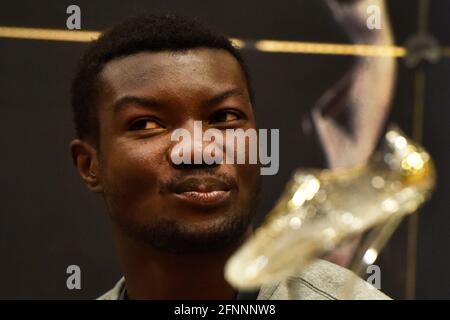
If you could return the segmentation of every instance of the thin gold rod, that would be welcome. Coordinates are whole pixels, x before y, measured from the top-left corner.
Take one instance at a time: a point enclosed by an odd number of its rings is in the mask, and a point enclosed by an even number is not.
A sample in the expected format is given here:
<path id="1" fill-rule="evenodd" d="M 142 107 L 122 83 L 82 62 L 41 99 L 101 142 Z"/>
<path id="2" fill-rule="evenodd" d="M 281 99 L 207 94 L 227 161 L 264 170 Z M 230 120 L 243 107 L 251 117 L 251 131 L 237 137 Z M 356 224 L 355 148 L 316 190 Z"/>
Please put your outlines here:
<path id="1" fill-rule="evenodd" d="M 342 55 L 365 56 L 377 56 L 400 57 L 405 56 L 406 52 L 405 48 L 396 46 L 386 46 L 353 44 L 319 43 L 292 41 L 262 40 L 255 43 L 255 49 L 260 51 L 267 52 L 310 54 Z M 0 37 L 7 38 L 38 40 L 65 41 L 88 42 L 97 39 L 101 32 L 95 31 L 63 30 L 55 29 L 28 28 L 14 27 L 4 27 L 0 26 Z M 232 42 L 240 48 L 244 48 L 246 44 L 244 40 L 231 38 Z"/>
<path id="2" fill-rule="evenodd" d="M 418 227 L 418 216 L 416 212 L 408 217 L 407 223 L 408 229 L 407 252 L 406 282 L 405 285 L 405 299 L 410 300 L 415 299 L 416 291 L 416 277 L 417 249 Z"/>
<path id="3" fill-rule="evenodd" d="M 292 53 L 315 54 L 340 55 L 365 56 L 396 57 L 404 57 L 406 53 L 405 47 L 393 46 L 374 45 L 352 44 L 320 43 L 310 42 L 285 41 L 268 40 L 260 40 L 255 43 L 255 48 L 260 51 L 267 52 Z"/>
<path id="4" fill-rule="evenodd" d="M 30 28 L 14 27 L 10 27 L 0 26 L 0 38 L 10 38 L 17 39 L 38 40 L 60 41 L 77 42 L 89 42 L 96 39 L 100 36 L 101 32 L 97 31 L 66 30 L 58 29 Z M 240 48 L 244 47 L 245 43 L 239 39 L 231 38 L 232 43 Z"/>
<path id="5" fill-rule="evenodd" d="M 426 33 L 428 31 L 428 27 L 429 7 L 429 0 L 419 0 L 418 5 L 418 32 L 422 34 Z"/>
<path id="6" fill-rule="evenodd" d="M 423 122 L 424 116 L 425 82 L 425 72 L 423 68 L 416 69 L 415 78 L 415 97 L 414 106 L 412 136 L 414 140 L 418 142 L 422 142 L 423 136 Z"/>
<path id="7" fill-rule="evenodd" d="M 418 233 L 419 223 L 417 213 L 414 213 L 408 219 L 408 233 L 407 246 L 406 267 L 405 298 L 409 300 L 414 299 L 416 295 L 417 259 L 417 253 Z M 422 142 L 423 132 L 423 123 L 425 103 L 425 73 L 422 67 L 419 67 L 415 73 L 415 87 L 412 136 L 415 141 Z M 428 30 L 429 4 L 429 0 L 418 0 L 418 14 L 417 18 L 418 34 L 425 34 Z M 441 52 L 443 56 L 444 56 L 450 53 L 449 48 L 443 48 Z"/>
<path id="8" fill-rule="evenodd" d="M 418 228 L 419 222 L 417 212 L 408 218 L 408 237 L 407 242 L 406 273 L 405 294 L 405 298 L 409 300 L 414 299 L 416 294 L 416 281 L 417 259 Z M 420 68 L 416 70 L 415 77 L 415 95 L 414 99 L 413 122 L 412 136 L 415 141 L 421 142 L 423 134 L 424 106 L 425 90 L 425 74 L 424 69 Z"/>
<path id="9" fill-rule="evenodd" d="M 63 41 L 78 42 L 89 42 L 98 38 L 101 32 L 91 31 L 70 30 L 50 29 L 36 28 L 32 28 L 10 27 L 0 26 L 0 37 L 7 38 L 37 40 Z"/>

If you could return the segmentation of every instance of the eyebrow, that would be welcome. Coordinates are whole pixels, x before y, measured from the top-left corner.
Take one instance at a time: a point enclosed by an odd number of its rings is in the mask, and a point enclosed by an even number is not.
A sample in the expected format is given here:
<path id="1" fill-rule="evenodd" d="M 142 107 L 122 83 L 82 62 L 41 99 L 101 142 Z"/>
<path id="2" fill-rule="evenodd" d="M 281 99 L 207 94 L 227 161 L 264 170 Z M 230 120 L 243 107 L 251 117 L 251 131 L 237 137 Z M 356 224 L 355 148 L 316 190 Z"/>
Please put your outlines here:
<path id="1" fill-rule="evenodd" d="M 118 113 L 126 107 L 127 105 L 134 104 L 140 105 L 149 108 L 159 107 L 163 105 L 163 103 L 155 98 L 149 97 L 126 96 L 124 96 L 114 103 L 113 106 L 114 113 Z"/>
<path id="2" fill-rule="evenodd" d="M 134 104 L 150 108 L 160 107 L 165 104 L 161 101 L 152 97 L 125 96 L 114 102 L 113 107 L 114 113 L 118 113 L 126 107 L 127 105 Z M 234 96 L 238 96 L 248 100 L 247 96 L 245 94 L 242 90 L 238 88 L 227 90 L 214 96 L 210 98 L 205 102 L 203 104 L 205 107 L 215 105 L 221 102 L 226 99 Z"/>
<path id="3" fill-rule="evenodd" d="M 205 106 L 209 106 L 217 104 L 228 98 L 235 96 L 239 96 L 247 100 L 249 99 L 247 97 L 242 90 L 238 88 L 234 88 L 234 89 L 227 90 L 214 96 L 214 97 L 208 99 L 204 104 Z"/>

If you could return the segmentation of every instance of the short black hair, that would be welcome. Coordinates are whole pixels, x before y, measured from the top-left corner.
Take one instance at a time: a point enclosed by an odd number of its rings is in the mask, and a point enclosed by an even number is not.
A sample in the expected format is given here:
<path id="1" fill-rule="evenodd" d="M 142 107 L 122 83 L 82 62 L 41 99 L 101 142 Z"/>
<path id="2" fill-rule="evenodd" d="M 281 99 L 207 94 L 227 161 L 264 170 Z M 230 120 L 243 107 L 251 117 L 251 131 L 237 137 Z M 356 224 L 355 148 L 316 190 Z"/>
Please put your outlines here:
<path id="1" fill-rule="evenodd" d="M 98 101 L 98 93 L 100 88 L 98 78 L 105 64 L 115 58 L 132 54 L 143 51 L 182 51 L 201 47 L 225 50 L 235 57 L 239 63 L 246 78 L 248 90 L 252 104 L 254 99 L 248 69 L 240 52 L 225 35 L 214 31 L 194 19 L 175 15 L 157 15 L 146 14 L 131 17 L 103 33 L 99 38 L 91 43 L 78 63 L 76 74 L 72 82 L 71 95 L 71 100 L 74 116 L 74 120 L 77 138 L 84 139 L 90 137 L 98 144 L 99 127 L 98 112 L 96 105 Z"/>

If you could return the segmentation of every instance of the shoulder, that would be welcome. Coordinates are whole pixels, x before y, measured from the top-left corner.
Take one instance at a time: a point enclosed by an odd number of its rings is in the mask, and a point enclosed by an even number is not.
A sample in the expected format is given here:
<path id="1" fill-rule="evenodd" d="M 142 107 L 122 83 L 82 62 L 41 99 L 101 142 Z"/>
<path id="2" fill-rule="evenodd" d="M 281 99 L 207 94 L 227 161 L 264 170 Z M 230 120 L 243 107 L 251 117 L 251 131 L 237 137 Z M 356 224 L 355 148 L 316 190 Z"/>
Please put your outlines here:
<path id="1" fill-rule="evenodd" d="M 279 300 L 277 299 L 296 300 L 336 300 L 340 299 L 340 294 L 348 280 L 353 281 L 354 285 L 354 289 L 352 293 L 351 299 L 356 300 L 386 300 L 390 298 L 365 281 L 358 277 L 349 270 L 324 260 L 317 260 L 311 264 L 299 274 L 295 274 L 276 284 L 262 287 L 258 299 Z"/>
<path id="2" fill-rule="evenodd" d="M 125 283 L 125 279 L 122 277 L 115 285 L 114 287 L 105 293 L 101 296 L 96 299 L 98 300 L 119 300 L 119 298 L 124 287 Z"/>

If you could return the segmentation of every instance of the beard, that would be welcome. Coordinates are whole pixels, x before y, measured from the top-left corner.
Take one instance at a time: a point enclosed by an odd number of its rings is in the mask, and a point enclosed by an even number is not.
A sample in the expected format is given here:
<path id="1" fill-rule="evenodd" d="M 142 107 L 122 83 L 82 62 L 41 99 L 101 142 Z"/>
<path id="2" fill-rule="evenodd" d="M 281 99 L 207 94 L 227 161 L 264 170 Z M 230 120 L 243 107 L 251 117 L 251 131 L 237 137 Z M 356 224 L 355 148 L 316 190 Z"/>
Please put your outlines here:
<path id="1" fill-rule="evenodd" d="M 135 241 L 141 242 L 150 245 L 159 251 L 176 254 L 187 254 L 213 252 L 233 247 L 239 244 L 247 234 L 251 227 L 253 219 L 256 214 L 256 209 L 259 201 L 260 189 L 260 179 L 251 193 L 250 193 L 244 204 L 237 208 L 212 219 L 207 218 L 203 221 L 186 223 L 175 218 L 161 217 L 142 223 L 132 220 L 120 218 L 116 215 L 115 223 L 127 236 Z"/>
<path id="2" fill-rule="evenodd" d="M 211 252 L 223 250 L 234 246 L 240 242 L 247 233 L 250 227 L 256 210 L 254 209 L 250 212 L 239 212 L 211 221 L 187 225 L 173 219 L 163 218 L 159 219 L 151 224 L 142 226 L 128 225 L 126 229 L 126 233 L 136 240 L 149 244 L 157 250 L 169 253 L 180 254 L 185 254 Z"/>

